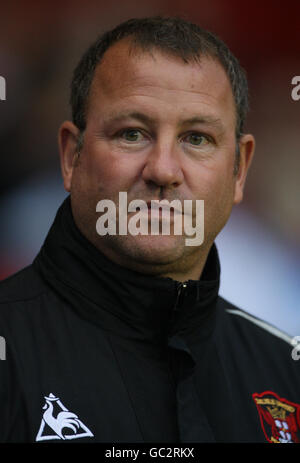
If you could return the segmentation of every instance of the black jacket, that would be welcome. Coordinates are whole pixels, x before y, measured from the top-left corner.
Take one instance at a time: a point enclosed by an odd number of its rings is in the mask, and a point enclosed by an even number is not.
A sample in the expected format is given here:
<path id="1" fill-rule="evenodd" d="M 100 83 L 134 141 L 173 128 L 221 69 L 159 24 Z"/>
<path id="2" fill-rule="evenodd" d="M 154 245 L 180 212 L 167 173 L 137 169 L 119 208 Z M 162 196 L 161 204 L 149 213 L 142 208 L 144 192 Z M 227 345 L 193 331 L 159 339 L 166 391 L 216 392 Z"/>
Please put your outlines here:
<path id="1" fill-rule="evenodd" d="M 0 284 L 0 334 L 6 342 L 6 359 L 0 361 L 0 442 L 64 441 L 101 442 L 245 442 L 300 441 L 300 363 L 293 359 L 291 338 L 270 325 L 237 308 L 218 296 L 220 272 L 216 246 L 212 247 L 201 279 L 183 284 L 168 278 L 149 277 L 121 267 L 108 260 L 82 236 L 73 221 L 69 197 L 58 212 L 54 223 L 39 254 L 32 265 Z"/>

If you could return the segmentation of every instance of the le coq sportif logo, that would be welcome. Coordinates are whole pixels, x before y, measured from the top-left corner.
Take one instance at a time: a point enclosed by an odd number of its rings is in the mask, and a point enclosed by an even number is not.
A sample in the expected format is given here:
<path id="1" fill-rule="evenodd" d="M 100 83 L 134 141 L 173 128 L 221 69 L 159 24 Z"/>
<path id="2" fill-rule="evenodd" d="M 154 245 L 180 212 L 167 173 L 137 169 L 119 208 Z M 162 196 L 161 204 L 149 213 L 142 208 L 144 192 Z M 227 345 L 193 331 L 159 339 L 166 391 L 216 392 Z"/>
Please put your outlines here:
<path id="1" fill-rule="evenodd" d="M 85 437 L 93 437 L 93 434 L 79 418 L 77 414 L 67 409 L 60 400 L 58 396 L 57 398 L 52 392 L 47 396 L 45 396 L 45 403 L 43 407 L 44 413 L 43 411 L 40 427 L 36 437 L 36 441 L 49 440 L 53 440 L 57 439 L 62 440 L 67 440 Z"/>

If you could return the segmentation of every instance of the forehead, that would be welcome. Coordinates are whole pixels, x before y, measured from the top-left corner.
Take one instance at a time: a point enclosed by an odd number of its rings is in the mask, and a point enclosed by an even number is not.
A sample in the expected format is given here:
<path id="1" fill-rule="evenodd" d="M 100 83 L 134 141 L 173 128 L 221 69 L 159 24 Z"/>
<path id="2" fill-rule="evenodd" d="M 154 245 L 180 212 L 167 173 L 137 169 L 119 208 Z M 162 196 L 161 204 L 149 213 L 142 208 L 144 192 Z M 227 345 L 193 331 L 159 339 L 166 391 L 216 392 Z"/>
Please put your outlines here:
<path id="1" fill-rule="evenodd" d="M 210 57 L 203 56 L 199 61 L 186 63 L 180 58 L 155 49 L 148 52 L 131 46 L 128 40 L 122 40 L 109 48 L 96 68 L 89 97 L 88 110 L 105 110 L 106 104 L 113 108 L 118 109 L 131 103 L 144 105 L 144 103 L 154 110 L 164 107 L 167 113 L 169 108 L 175 118 L 175 113 L 181 116 L 187 111 L 203 111 L 210 115 L 225 118 L 230 125 L 235 125 L 235 105 L 231 87 L 227 74 L 220 63 L 216 60 Z"/>

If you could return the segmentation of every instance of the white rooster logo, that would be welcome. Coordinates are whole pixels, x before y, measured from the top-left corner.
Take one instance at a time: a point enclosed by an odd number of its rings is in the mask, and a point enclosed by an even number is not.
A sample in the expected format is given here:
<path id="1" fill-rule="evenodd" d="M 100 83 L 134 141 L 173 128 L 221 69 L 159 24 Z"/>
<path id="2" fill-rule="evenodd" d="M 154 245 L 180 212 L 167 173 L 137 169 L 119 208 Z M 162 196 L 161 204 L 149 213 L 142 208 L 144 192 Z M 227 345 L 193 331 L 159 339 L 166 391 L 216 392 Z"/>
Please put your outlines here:
<path id="1" fill-rule="evenodd" d="M 89 429 L 81 422 L 76 414 L 68 410 L 61 402 L 59 398 L 50 393 L 48 397 L 44 397 L 46 402 L 43 408 L 45 410 L 39 431 L 36 437 L 36 441 L 54 439 L 63 439 L 61 440 L 72 439 L 82 437 L 93 437 L 93 435 Z M 44 430 L 46 424 L 47 426 L 53 430 L 55 434 L 49 435 L 44 435 Z M 59 406 L 61 410 L 54 418 L 54 405 Z M 69 428 L 72 432 L 65 433 L 65 428 Z"/>

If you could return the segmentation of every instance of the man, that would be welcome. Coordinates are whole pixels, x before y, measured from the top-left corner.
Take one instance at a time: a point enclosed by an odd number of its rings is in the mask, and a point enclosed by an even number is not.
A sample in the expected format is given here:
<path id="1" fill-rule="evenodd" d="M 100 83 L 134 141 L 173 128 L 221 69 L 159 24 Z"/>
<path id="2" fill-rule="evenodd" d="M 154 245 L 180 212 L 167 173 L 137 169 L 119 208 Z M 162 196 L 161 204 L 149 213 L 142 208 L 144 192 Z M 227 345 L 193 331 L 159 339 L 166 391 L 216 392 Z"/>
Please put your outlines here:
<path id="1" fill-rule="evenodd" d="M 1 384 L 0 435 L 3 442 L 66 441 L 109 442 L 299 442 L 300 390 L 299 366 L 291 356 L 293 347 L 289 336 L 239 309 L 218 296 L 220 269 L 214 240 L 229 218 L 232 207 L 242 200 L 246 176 L 254 153 L 254 137 L 243 132 L 247 106 L 247 84 L 244 72 L 225 44 L 213 35 L 181 19 L 165 18 L 131 19 L 99 38 L 84 55 L 74 73 L 71 97 L 73 120 L 64 122 L 59 131 L 59 144 L 64 187 L 70 194 L 61 207 L 43 246 L 33 264 L 1 284 L 0 334 L 5 339 L 7 356 L 0 364 Z M 200 244 L 188 247 L 186 228 L 175 234 L 175 217 L 187 218 L 188 212 L 172 210 L 166 220 L 161 213 L 157 219 L 160 233 L 137 234 L 122 228 L 120 193 L 126 193 L 127 202 L 142 200 L 148 206 L 139 215 L 140 223 L 150 224 L 153 201 L 204 204 L 204 236 Z M 115 223 L 108 214 L 102 222 L 98 222 L 110 204 L 115 204 Z M 128 209 L 127 225 L 140 212 Z M 194 207 L 190 225 L 201 224 Z M 161 233 L 164 222 L 170 224 L 170 234 Z"/>

